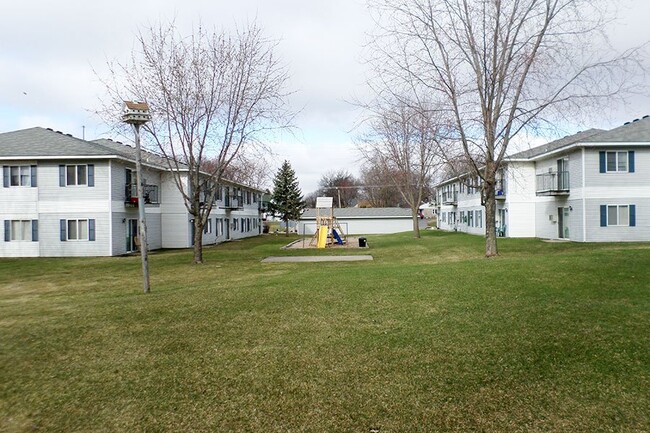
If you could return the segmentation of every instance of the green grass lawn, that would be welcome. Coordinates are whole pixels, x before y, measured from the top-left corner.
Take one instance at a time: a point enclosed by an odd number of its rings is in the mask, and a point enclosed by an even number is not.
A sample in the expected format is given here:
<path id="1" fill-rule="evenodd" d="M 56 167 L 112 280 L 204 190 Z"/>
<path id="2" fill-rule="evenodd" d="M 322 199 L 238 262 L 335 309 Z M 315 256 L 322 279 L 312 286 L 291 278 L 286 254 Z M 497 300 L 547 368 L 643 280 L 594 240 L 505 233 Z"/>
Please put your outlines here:
<path id="1" fill-rule="evenodd" d="M 483 238 L 460 234 L 427 231 L 416 241 L 407 234 L 368 237 L 370 250 L 280 250 L 288 238 L 272 235 L 206 248 L 204 265 L 191 265 L 191 251 L 169 251 L 150 255 L 152 294 L 142 295 L 139 257 L 68 259 L 0 259 L 0 432 L 368 432 L 372 429 L 388 432 L 650 432 L 650 244 L 599 245 L 500 239 L 501 258 L 483 259 Z M 373 254 L 374 262 L 260 264 L 262 258 L 272 255 L 316 254 Z"/>

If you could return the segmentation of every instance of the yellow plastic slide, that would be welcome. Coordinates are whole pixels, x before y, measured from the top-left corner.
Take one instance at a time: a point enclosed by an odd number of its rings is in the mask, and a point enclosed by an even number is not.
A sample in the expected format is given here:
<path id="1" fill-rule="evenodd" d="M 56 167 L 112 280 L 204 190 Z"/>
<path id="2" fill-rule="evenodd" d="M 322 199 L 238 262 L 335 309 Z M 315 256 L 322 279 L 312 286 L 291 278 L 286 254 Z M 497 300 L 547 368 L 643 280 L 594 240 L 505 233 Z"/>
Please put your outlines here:
<path id="1" fill-rule="evenodd" d="M 326 247 L 328 231 L 328 227 L 326 226 L 320 226 L 319 228 L 318 239 L 317 248 L 324 248 Z"/>

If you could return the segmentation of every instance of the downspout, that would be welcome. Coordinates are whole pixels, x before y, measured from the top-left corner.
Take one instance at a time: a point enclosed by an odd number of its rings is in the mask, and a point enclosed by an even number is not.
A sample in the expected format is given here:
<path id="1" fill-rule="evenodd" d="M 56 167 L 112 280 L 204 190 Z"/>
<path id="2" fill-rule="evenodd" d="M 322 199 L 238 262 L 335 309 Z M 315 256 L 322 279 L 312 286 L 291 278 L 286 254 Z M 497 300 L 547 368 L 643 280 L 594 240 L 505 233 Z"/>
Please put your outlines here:
<path id="1" fill-rule="evenodd" d="M 109 256 L 112 256 L 113 230 L 113 221 L 112 198 L 112 160 L 109 159 L 108 164 L 108 193 L 109 215 L 109 227 L 108 236 L 109 234 L 108 248 Z"/>
<path id="2" fill-rule="evenodd" d="M 586 156 L 585 147 L 582 147 L 582 180 L 582 214 L 583 236 L 583 242 L 587 242 L 586 211 L 586 173 L 585 169 L 586 165 L 585 158 Z"/>

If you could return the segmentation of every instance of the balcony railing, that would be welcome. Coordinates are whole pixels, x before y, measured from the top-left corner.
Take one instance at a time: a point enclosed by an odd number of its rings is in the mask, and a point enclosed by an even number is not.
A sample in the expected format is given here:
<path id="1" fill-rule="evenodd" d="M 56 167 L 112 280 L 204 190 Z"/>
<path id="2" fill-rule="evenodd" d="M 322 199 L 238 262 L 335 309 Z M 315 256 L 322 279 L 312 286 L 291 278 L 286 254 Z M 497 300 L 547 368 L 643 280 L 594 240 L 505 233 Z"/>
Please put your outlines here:
<path id="1" fill-rule="evenodd" d="M 227 209 L 238 209 L 242 207 L 242 203 L 243 201 L 241 196 L 237 196 L 225 195 L 223 200 L 224 204 L 225 205 L 221 207 Z"/>
<path id="2" fill-rule="evenodd" d="M 495 188 L 495 195 L 497 200 L 502 200 L 506 198 L 506 188 L 505 181 L 501 179 L 497 179 L 496 181 Z"/>
<path id="3" fill-rule="evenodd" d="M 446 192 L 442 194 L 442 203 L 445 205 L 456 205 L 458 200 L 458 194 L 457 192 L 447 193 Z"/>
<path id="4" fill-rule="evenodd" d="M 570 190 L 569 183 L 569 171 L 562 171 L 560 172 L 554 172 L 544 173 L 536 175 L 537 186 L 536 191 L 537 195 L 568 195 Z"/>
<path id="5" fill-rule="evenodd" d="M 146 185 L 146 183 L 143 187 L 144 204 L 159 204 L 159 187 L 156 185 Z M 137 184 L 127 184 L 125 187 L 125 203 L 133 205 L 138 205 L 139 202 L 137 192 Z"/>

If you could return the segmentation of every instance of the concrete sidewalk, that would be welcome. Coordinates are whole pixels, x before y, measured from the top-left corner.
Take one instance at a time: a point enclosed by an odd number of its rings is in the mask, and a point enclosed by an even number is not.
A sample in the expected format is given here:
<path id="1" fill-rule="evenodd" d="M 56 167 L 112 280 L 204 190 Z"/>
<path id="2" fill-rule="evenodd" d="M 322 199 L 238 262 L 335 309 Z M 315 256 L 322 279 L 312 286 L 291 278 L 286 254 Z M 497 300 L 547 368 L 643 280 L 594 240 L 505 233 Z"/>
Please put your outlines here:
<path id="1" fill-rule="evenodd" d="M 344 261 L 348 262 L 353 261 L 372 261 L 373 257 L 370 255 L 350 255 L 346 256 L 276 256 L 268 257 L 262 260 L 262 263 L 277 263 L 310 262 L 331 262 Z"/>

